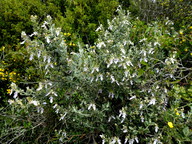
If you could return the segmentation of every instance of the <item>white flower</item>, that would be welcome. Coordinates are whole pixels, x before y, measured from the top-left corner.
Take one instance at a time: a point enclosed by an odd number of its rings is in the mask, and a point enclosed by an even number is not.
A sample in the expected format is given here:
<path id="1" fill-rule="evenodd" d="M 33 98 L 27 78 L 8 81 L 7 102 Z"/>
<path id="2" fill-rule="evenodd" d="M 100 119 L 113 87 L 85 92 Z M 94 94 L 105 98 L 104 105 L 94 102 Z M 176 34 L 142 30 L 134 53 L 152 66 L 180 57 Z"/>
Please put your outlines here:
<path id="1" fill-rule="evenodd" d="M 47 15 L 47 19 L 49 20 L 53 20 L 52 19 L 50 15 Z"/>
<path id="2" fill-rule="evenodd" d="M 44 21 L 43 25 L 41 27 L 46 29 L 46 25 L 48 24 L 47 21 Z"/>
<path id="3" fill-rule="evenodd" d="M 144 122 L 144 118 L 145 117 L 141 116 L 141 122 Z"/>
<path id="4" fill-rule="evenodd" d="M 53 68 L 54 68 L 53 64 L 50 64 L 50 67 Z"/>
<path id="5" fill-rule="evenodd" d="M 23 106 L 22 100 L 20 99 L 16 99 L 16 103 L 22 106 Z"/>
<path id="6" fill-rule="evenodd" d="M 169 91 L 165 88 L 164 87 L 164 92 L 167 93 Z"/>
<path id="7" fill-rule="evenodd" d="M 47 58 L 47 56 L 43 56 L 43 62 L 45 62 Z"/>
<path id="8" fill-rule="evenodd" d="M 129 73 L 129 71 L 125 71 L 124 73 L 126 78 L 127 77 Z"/>
<path id="9" fill-rule="evenodd" d="M 36 91 L 40 91 L 43 87 L 42 83 L 40 81 L 39 86 Z"/>
<path id="10" fill-rule="evenodd" d="M 147 62 L 148 62 L 147 58 L 145 56 L 144 61 Z"/>
<path id="11" fill-rule="evenodd" d="M 83 68 L 84 72 L 85 72 L 89 69 L 86 67 Z"/>
<path id="12" fill-rule="evenodd" d="M 49 65 L 47 65 L 49 64 L 45 65 L 45 71 L 47 69 Z"/>
<path id="13" fill-rule="evenodd" d="M 107 43 L 113 43 L 113 40 L 107 40 Z M 108 51 L 108 50 L 107 49 L 107 51 Z"/>
<path id="14" fill-rule="evenodd" d="M 57 104 L 56 104 L 53 106 L 54 110 L 57 106 Z"/>
<path id="15" fill-rule="evenodd" d="M 101 81 L 103 81 L 103 75 L 101 73 L 99 76 Z"/>
<path id="16" fill-rule="evenodd" d="M 10 90 L 12 91 L 8 94 L 11 95 L 12 95 L 13 91 L 13 89 Z"/>
<path id="17" fill-rule="evenodd" d="M 40 104 L 39 101 L 33 100 L 28 103 L 35 105 L 33 106 L 38 106 Z"/>
<path id="18" fill-rule="evenodd" d="M 13 104 L 15 101 L 10 99 L 8 101 L 9 104 Z"/>
<path id="19" fill-rule="evenodd" d="M 114 93 L 112 93 L 110 92 L 108 96 L 110 98 L 114 98 Z"/>
<path id="20" fill-rule="evenodd" d="M 55 96 L 58 96 L 57 93 L 53 92 L 51 93 Z"/>
<path id="21" fill-rule="evenodd" d="M 157 84 L 156 89 L 159 89 L 159 85 L 158 86 Z"/>
<path id="22" fill-rule="evenodd" d="M 149 103 L 148 105 L 155 105 L 156 101 L 156 99 L 154 98 L 152 98 Z"/>
<path id="23" fill-rule="evenodd" d="M 59 113 L 59 109 L 56 109 L 55 113 L 56 111 L 57 115 Z"/>
<path id="24" fill-rule="evenodd" d="M 34 32 L 30 35 L 28 36 L 33 37 L 31 36 L 36 35 L 39 33 L 35 32 Z"/>
<path id="25" fill-rule="evenodd" d="M 120 144 L 121 144 L 121 140 L 118 138 L 117 139 L 117 143 Z"/>
<path id="26" fill-rule="evenodd" d="M 110 77 L 112 81 L 111 82 L 111 83 L 115 82 L 115 79 L 113 75 L 110 76 Z"/>
<path id="27" fill-rule="evenodd" d="M 18 95 L 18 92 L 15 92 L 13 98 L 16 99 Z"/>
<path id="28" fill-rule="evenodd" d="M 119 118 L 122 117 L 122 119 L 121 123 L 124 121 L 127 115 L 126 112 L 126 108 L 124 107 L 120 110 L 119 111 L 120 115 L 119 113 Z"/>
<path id="29" fill-rule="evenodd" d="M 135 73 L 133 73 L 132 78 L 136 77 L 138 75 Z"/>
<path id="30" fill-rule="evenodd" d="M 113 29 L 113 25 L 109 25 L 108 29 L 112 30 Z"/>
<path id="31" fill-rule="evenodd" d="M 10 90 L 16 90 L 17 89 L 17 85 L 16 84 L 12 82 L 11 84 L 11 88 L 13 89 Z"/>
<path id="32" fill-rule="evenodd" d="M 130 79 L 130 84 L 133 85 L 133 81 L 131 80 Z"/>
<path id="33" fill-rule="evenodd" d="M 114 58 L 113 60 L 116 65 L 119 61 L 119 59 L 118 58 Z"/>
<path id="34" fill-rule="evenodd" d="M 102 89 L 100 89 L 99 88 L 98 93 L 102 93 Z"/>
<path id="35" fill-rule="evenodd" d="M 52 86 L 52 83 L 50 82 L 48 82 L 48 85 Z"/>
<path id="36" fill-rule="evenodd" d="M 141 53 L 143 53 L 143 54 L 146 58 L 146 53 L 148 53 L 144 50 L 142 50 Z"/>
<path id="37" fill-rule="evenodd" d="M 158 45 L 159 46 L 161 45 L 157 42 L 156 43 L 155 41 L 154 46 Z"/>
<path id="38" fill-rule="evenodd" d="M 26 34 L 23 30 L 21 33 L 22 38 L 24 36 L 26 36 Z"/>
<path id="39" fill-rule="evenodd" d="M 148 52 L 149 54 L 153 54 L 154 52 L 153 48 L 150 48 Z"/>
<path id="40" fill-rule="evenodd" d="M 45 105 L 48 103 L 44 102 L 41 104 Z"/>
<path id="41" fill-rule="evenodd" d="M 100 134 L 102 135 L 98 135 L 103 139 L 105 139 L 105 138 L 104 134 Z"/>
<path id="42" fill-rule="evenodd" d="M 170 59 L 171 63 L 174 64 L 174 63 L 176 60 L 177 59 L 171 58 Z"/>
<path id="43" fill-rule="evenodd" d="M 49 70 L 47 70 L 45 74 L 46 76 L 48 74 Z M 47 87 L 46 86 L 46 88 L 47 88 Z"/>
<path id="44" fill-rule="evenodd" d="M 41 54 L 41 51 L 39 50 L 37 55 L 38 57 L 39 58 Z"/>
<path id="45" fill-rule="evenodd" d="M 181 114 L 182 118 L 185 118 L 185 115 L 182 111 Z"/>
<path id="46" fill-rule="evenodd" d="M 144 38 L 139 41 L 140 42 L 142 42 L 147 40 L 148 39 Z"/>
<path id="47" fill-rule="evenodd" d="M 52 90 L 51 90 L 44 96 L 47 96 L 51 94 L 52 92 Z"/>
<path id="48" fill-rule="evenodd" d="M 151 91 L 151 89 L 150 89 L 146 92 L 150 93 Z"/>
<path id="49" fill-rule="evenodd" d="M 61 28 L 57 28 L 56 31 L 55 31 L 57 36 L 60 34 Z"/>
<path id="50" fill-rule="evenodd" d="M 92 103 L 88 106 L 88 110 L 90 110 L 92 108 L 94 110 L 96 110 L 96 105 L 93 103 Z"/>
<path id="51" fill-rule="evenodd" d="M 129 99 L 131 100 L 136 98 L 136 96 L 133 96 Z"/>
<path id="52" fill-rule="evenodd" d="M 127 133 L 128 131 L 127 126 L 123 125 L 123 129 L 122 127 L 123 133 Z"/>
<path id="53" fill-rule="evenodd" d="M 153 143 L 154 144 L 158 144 L 158 139 L 155 139 Z"/>
<path id="54" fill-rule="evenodd" d="M 135 140 L 138 144 L 139 142 L 138 137 L 135 137 Z"/>
<path id="55" fill-rule="evenodd" d="M 101 30 L 102 29 L 102 25 L 100 25 L 96 30 L 96 32 Z"/>
<path id="56" fill-rule="evenodd" d="M 126 136 L 124 144 L 126 144 L 128 140 L 128 138 Z"/>
<path id="57" fill-rule="evenodd" d="M 29 60 L 31 60 L 29 61 L 33 60 L 33 52 L 30 56 Z"/>
<path id="58" fill-rule="evenodd" d="M 155 126 L 155 132 L 158 132 L 159 127 L 156 125 Z"/>
<path id="59" fill-rule="evenodd" d="M 37 112 L 42 114 L 44 111 L 45 110 L 41 107 L 37 107 Z"/>
<path id="60" fill-rule="evenodd" d="M 92 71 L 91 70 L 91 74 L 95 72 L 94 71 L 100 72 L 99 71 L 99 67 L 94 67 Z"/>
<path id="61" fill-rule="evenodd" d="M 48 36 L 46 37 L 45 37 L 48 44 L 50 43 L 50 40 Z"/>
<path id="62" fill-rule="evenodd" d="M 53 103 L 53 97 L 48 98 L 50 99 L 50 103 Z"/>
<path id="63" fill-rule="evenodd" d="M 129 142 L 129 144 L 133 144 L 134 143 L 134 139 L 130 139 Z"/>
<path id="64" fill-rule="evenodd" d="M 102 133 L 102 135 L 100 135 L 101 139 L 102 139 L 102 144 L 105 144 L 105 137 Z"/>
<path id="65" fill-rule="evenodd" d="M 129 61 L 126 61 L 127 66 L 133 66 L 132 62 L 128 60 Z"/>
<path id="66" fill-rule="evenodd" d="M 110 116 L 108 120 L 109 123 L 111 120 L 111 119 L 115 119 L 115 117 L 114 116 Z"/>
<path id="67" fill-rule="evenodd" d="M 134 45 L 134 43 L 133 42 L 129 40 L 128 42 L 130 45 Z"/>
<path id="68" fill-rule="evenodd" d="M 101 42 L 97 44 L 97 47 L 100 49 L 103 45 L 105 47 L 106 46 L 104 42 Z"/>
<path id="69" fill-rule="evenodd" d="M 48 63 L 49 64 L 51 60 L 51 57 L 48 57 L 47 61 Z"/>
<path id="70" fill-rule="evenodd" d="M 117 82 L 119 81 L 115 81 L 118 86 L 121 85 Z"/>
<path id="71" fill-rule="evenodd" d="M 92 83 L 94 79 L 94 77 L 92 77 L 90 81 Z"/>
<path id="72" fill-rule="evenodd" d="M 67 113 L 66 112 L 63 114 L 61 114 L 61 116 L 59 120 L 60 120 L 60 121 L 64 119 Z"/>
<path id="73" fill-rule="evenodd" d="M 117 144 L 115 143 L 121 144 L 121 140 L 117 137 L 113 137 L 112 142 L 111 140 L 110 144 Z"/>
<path id="74" fill-rule="evenodd" d="M 121 52 L 124 54 L 126 54 L 125 49 L 121 48 Z"/>
<path id="75" fill-rule="evenodd" d="M 24 44 L 26 42 L 24 41 L 19 44 Z"/>
<path id="76" fill-rule="evenodd" d="M 124 47 L 127 43 L 127 41 L 123 41 L 123 42 Z"/>

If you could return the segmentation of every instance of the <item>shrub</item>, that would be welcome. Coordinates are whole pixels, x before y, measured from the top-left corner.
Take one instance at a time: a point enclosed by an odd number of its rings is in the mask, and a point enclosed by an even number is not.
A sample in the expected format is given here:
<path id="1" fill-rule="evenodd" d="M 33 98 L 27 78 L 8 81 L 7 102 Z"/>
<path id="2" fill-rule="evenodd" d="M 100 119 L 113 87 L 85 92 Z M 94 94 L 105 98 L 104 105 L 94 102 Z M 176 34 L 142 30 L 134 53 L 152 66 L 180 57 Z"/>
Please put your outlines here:
<path id="1" fill-rule="evenodd" d="M 0 1 L 0 40 L 1 38 L 0 46 L 5 46 L 9 45 L 10 48 L 15 47 L 12 49 L 17 50 L 14 48 L 18 46 L 16 45 L 21 41 L 20 36 L 22 30 L 24 30 L 28 33 L 32 33 L 32 25 L 30 20 L 30 16 L 33 15 L 37 15 L 42 18 L 41 19 L 39 19 L 43 21 L 44 17 L 48 14 L 49 14 L 56 17 L 56 16 L 60 14 L 57 8 L 57 7 L 50 3 L 48 4 L 42 3 L 41 1 L 37 0 L 32 0 L 34 1 L 28 0 L 4 0 Z"/>
<path id="2" fill-rule="evenodd" d="M 114 15 L 114 13 L 119 3 L 115 0 L 95 0 L 97 1 L 91 0 L 83 0 L 85 1 L 80 0 L 76 0 L 70 1 L 72 0 L 66 0 L 64 5 L 65 9 L 63 13 L 64 19 L 62 16 L 59 21 L 61 24 L 62 29 L 73 34 L 73 36 L 72 34 L 73 39 L 77 39 L 78 36 L 80 41 L 81 39 L 84 43 L 93 44 L 97 37 L 97 33 L 95 31 L 99 24 L 102 24 L 106 26 L 107 22 L 107 19 L 111 19 Z M 63 7 L 61 7 L 61 11 L 63 11 Z"/>
<path id="3" fill-rule="evenodd" d="M 191 2 L 192 1 L 184 0 L 173 0 L 175 1 L 167 0 L 130 0 L 130 6 L 126 8 L 131 11 L 133 16 L 135 17 L 139 17 L 142 21 L 146 23 L 150 23 L 154 21 L 164 21 L 163 23 L 167 22 L 167 18 L 173 22 L 175 30 L 180 34 L 176 36 L 177 35 L 172 35 L 166 34 L 162 35 L 161 40 L 162 38 L 162 46 L 164 47 L 165 51 L 175 51 L 176 49 L 178 57 L 182 60 L 182 64 L 186 67 L 191 67 L 192 62 L 191 59 L 191 50 L 192 52 L 191 45 L 191 28 L 190 30 L 192 20 L 190 15 L 192 11 Z M 164 26 L 165 30 L 167 29 Z M 186 83 L 187 79 L 184 83 Z"/>
<path id="4" fill-rule="evenodd" d="M 191 16 L 190 15 L 192 11 L 191 5 L 191 1 L 185 0 L 173 0 L 175 1 L 167 0 L 130 0 L 130 7 L 128 7 L 129 10 L 135 14 L 135 16 L 138 16 L 143 20 L 147 22 L 149 22 L 155 20 L 159 20 L 159 19 L 163 20 L 167 18 L 167 17 L 174 22 L 174 23 L 177 28 L 182 26 L 185 25 L 189 25 L 191 20 Z"/>
<path id="5" fill-rule="evenodd" d="M 17 127 L 13 135 L 8 135 L 6 140 L 6 132 L 3 136 L 4 143 L 8 138 L 17 142 L 27 142 L 27 138 L 35 139 L 41 143 L 49 142 L 56 143 L 76 143 L 134 143 L 161 143 L 190 142 L 191 136 L 191 118 L 192 111 L 190 103 L 180 106 L 181 98 L 174 94 L 173 87 L 176 80 L 184 78 L 181 71 L 189 70 L 182 66 L 177 57 L 176 51 L 171 51 L 166 54 L 161 46 L 162 26 L 156 22 L 149 25 L 148 35 L 142 34 L 136 36 L 137 30 L 133 25 L 142 25 L 141 21 L 131 19 L 129 12 L 125 12 L 119 8 L 117 11 L 118 15 L 112 21 L 108 21 L 108 28 L 105 29 L 102 25 L 98 27 L 99 37 L 94 46 L 85 46 L 85 48 L 79 45 L 79 52 L 69 52 L 60 28 L 56 28 L 52 23 L 50 15 L 42 25 L 37 26 L 36 17 L 32 16 L 32 20 L 36 23 L 34 27 L 33 40 L 22 31 L 23 42 L 30 55 L 30 59 L 36 63 L 37 72 L 43 77 L 32 87 L 27 87 L 26 90 L 20 88 L 14 83 L 11 84 L 11 89 L 14 99 L 9 101 L 13 110 L 18 112 L 17 121 L 20 115 L 23 119 L 28 112 L 27 119 Z M 12 124 L 6 126 L 6 130 L 10 131 Z M 18 94 L 22 95 L 25 97 L 20 99 Z M 168 27 L 173 27 L 169 21 Z M 42 133 L 41 128 L 45 128 Z M 178 34 L 173 30 L 175 35 Z M 18 129 L 21 131 L 19 134 Z M 187 108 L 181 108 L 186 106 Z M 44 135 L 47 135 L 45 139 Z"/>
<path id="6" fill-rule="evenodd" d="M 38 78 L 39 76 L 35 74 L 34 68 L 32 72 L 31 70 L 33 66 L 33 62 L 25 58 L 28 57 L 28 56 L 25 48 L 21 46 L 19 42 L 21 41 L 21 30 L 25 30 L 27 34 L 32 33 L 33 29 L 32 28 L 32 24 L 30 20 L 30 17 L 33 13 L 33 15 L 37 15 L 40 17 L 39 20 L 41 23 L 48 13 L 56 18 L 61 14 L 57 7 L 51 3 L 50 2 L 44 3 L 42 1 L 38 0 L 1 0 L 0 3 L 0 39 L 1 55 L 0 60 L 1 60 L 0 64 L 0 68 L 3 68 L 6 73 L 6 78 L 4 77 L 3 76 L 1 80 L 0 78 L 1 91 L 0 89 L 1 100 L 0 105 L 4 105 L 8 98 L 9 98 L 7 94 L 8 85 L 14 80 L 18 84 L 31 77 L 30 75 L 33 75 L 33 78 Z M 9 74 L 15 72 L 14 78 Z M 20 86 L 22 85 L 21 83 Z"/>

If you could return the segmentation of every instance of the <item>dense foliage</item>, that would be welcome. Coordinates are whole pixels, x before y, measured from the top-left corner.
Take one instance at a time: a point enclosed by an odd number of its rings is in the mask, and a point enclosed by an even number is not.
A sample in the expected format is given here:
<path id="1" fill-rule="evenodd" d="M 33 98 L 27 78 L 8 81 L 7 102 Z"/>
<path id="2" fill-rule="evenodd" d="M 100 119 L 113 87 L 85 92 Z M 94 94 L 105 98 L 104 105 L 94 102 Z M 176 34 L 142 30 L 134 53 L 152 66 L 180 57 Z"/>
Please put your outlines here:
<path id="1" fill-rule="evenodd" d="M 168 143 L 190 143 L 192 139 L 192 68 L 192 50 L 191 2 L 186 0 L 113 0 L 6 0 L 0 0 L 0 101 L 0 143 L 108 143 L 113 144 L 130 143 L 151 143 L 155 144 Z"/>
<path id="2" fill-rule="evenodd" d="M 15 82 L 19 83 L 29 79 L 32 81 L 39 78 L 39 75 L 33 69 L 34 63 L 26 59 L 27 54 L 25 48 L 20 45 L 21 37 L 21 32 L 24 30 L 28 34 L 33 32 L 32 24 L 30 20 L 30 15 L 36 15 L 40 18 L 37 20 L 41 23 L 48 14 L 54 17 L 54 21 L 57 26 L 61 27 L 64 32 L 66 43 L 72 51 L 78 51 L 77 42 L 79 41 L 83 41 L 90 44 L 95 42 L 94 41 L 97 37 L 95 30 L 98 27 L 99 23 L 106 25 L 108 19 L 112 18 L 118 4 L 118 1 L 88 1 L 74 0 L 76 1 L 48 0 L 44 1 L 38 0 L 32 1 L 34 0 L 2 0 L 0 3 L 0 35 L 1 59 L 0 66 L 3 70 L 2 72 L 7 73 L 2 75 L 3 78 L 1 82 L 2 88 L 1 86 L 0 97 L 3 102 L 7 101 L 7 94 L 6 90 L 10 84 L 9 73 L 15 73 Z"/>
<path id="3" fill-rule="evenodd" d="M 184 71 L 189 71 L 189 68 L 184 67 L 177 58 L 177 51 L 166 52 L 162 46 L 161 36 L 170 34 L 177 38 L 178 33 L 173 29 L 171 20 L 166 22 L 167 29 L 163 31 L 163 26 L 156 22 L 146 26 L 151 28 L 138 35 L 138 29 L 134 26 L 145 24 L 139 20 L 131 19 L 129 12 L 125 12 L 120 8 L 117 10 L 118 14 L 112 21 L 108 21 L 108 28 L 104 28 L 101 24 L 97 29 L 99 36 L 94 46 L 89 46 L 83 47 L 79 44 L 79 52 L 70 52 L 70 50 L 65 42 L 65 37 L 59 28 L 55 27 L 49 15 L 43 24 L 38 25 L 36 16 L 31 17 L 34 24 L 34 32 L 29 36 L 24 32 L 22 32 L 23 43 L 29 54 L 29 60 L 35 63 L 37 73 L 41 76 L 38 81 L 34 82 L 32 86 L 28 86 L 24 89 L 20 88 L 13 82 L 11 85 L 11 93 L 14 99 L 9 100 L 10 104 L 8 108 L 2 110 L 4 128 L 1 133 L 2 142 L 31 142 L 34 138 L 38 144 L 47 142 L 56 143 L 75 142 L 86 143 L 135 143 L 161 143 L 190 142 L 191 138 L 191 103 L 182 103 L 181 97 L 176 93 L 180 93 L 179 89 L 173 85 L 177 80 L 185 78 L 191 75 L 183 75 Z M 12 116 L 15 119 L 13 124 Z M 7 123 L 8 119 L 11 122 Z M 13 126 L 16 129 L 12 130 Z"/>
<path id="4" fill-rule="evenodd" d="M 8 46 L 10 47 L 16 45 L 20 42 L 20 39 L 21 31 L 24 30 L 28 33 L 32 33 L 32 27 L 30 19 L 31 14 L 32 15 L 38 15 L 40 18 L 40 20 L 44 18 L 48 14 L 49 14 L 55 17 L 60 13 L 57 9 L 57 7 L 52 4 L 51 3 L 46 5 L 39 0 L 32 0 L 34 1 L 28 0 L 3 0 L 1 1 L 0 2 L 0 40 L 1 38 L 0 46 L 10 45 Z"/>
<path id="5" fill-rule="evenodd" d="M 65 16 L 62 20 L 62 25 L 61 23 L 62 29 L 63 29 L 80 37 L 84 42 L 92 45 L 97 37 L 97 33 L 96 35 L 95 30 L 97 28 L 99 24 L 102 24 L 106 26 L 107 22 L 107 19 L 111 19 L 113 16 L 118 4 L 117 0 L 78 0 L 72 1 L 70 0 L 66 0 L 65 4 L 65 8 L 66 10 L 63 15 Z"/>

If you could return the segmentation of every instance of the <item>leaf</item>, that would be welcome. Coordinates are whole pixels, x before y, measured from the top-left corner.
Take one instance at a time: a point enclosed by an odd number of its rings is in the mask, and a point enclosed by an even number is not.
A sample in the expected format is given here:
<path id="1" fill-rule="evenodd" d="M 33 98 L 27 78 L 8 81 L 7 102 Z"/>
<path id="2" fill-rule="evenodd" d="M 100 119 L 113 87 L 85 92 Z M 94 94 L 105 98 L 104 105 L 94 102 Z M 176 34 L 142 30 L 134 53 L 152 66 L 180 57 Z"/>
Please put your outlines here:
<path id="1" fill-rule="evenodd" d="M 141 65 L 142 64 L 147 66 L 149 64 L 147 62 L 143 61 L 141 61 Z"/>
<path id="2" fill-rule="evenodd" d="M 151 27 L 148 27 L 146 31 L 144 32 L 147 33 L 150 31 Z"/>
<path id="3" fill-rule="evenodd" d="M 190 132 L 189 128 L 187 127 L 186 126 L 183 130 L 183 132 L 185 136 L 189 136 Z"/>
<path id="4" fill-rule="evenodd" d="M 139 69 L 138 72 L 138 76 L 142 76 L 145 71 L 141 69 Z"/>
<path id="5" fill-rule="evenodd" d="M 168 81 L 169 84 L 176 84 L 180 82 L 182 80 L 178 80 L 174 81 L 171 81 L 173 82 Z"/>

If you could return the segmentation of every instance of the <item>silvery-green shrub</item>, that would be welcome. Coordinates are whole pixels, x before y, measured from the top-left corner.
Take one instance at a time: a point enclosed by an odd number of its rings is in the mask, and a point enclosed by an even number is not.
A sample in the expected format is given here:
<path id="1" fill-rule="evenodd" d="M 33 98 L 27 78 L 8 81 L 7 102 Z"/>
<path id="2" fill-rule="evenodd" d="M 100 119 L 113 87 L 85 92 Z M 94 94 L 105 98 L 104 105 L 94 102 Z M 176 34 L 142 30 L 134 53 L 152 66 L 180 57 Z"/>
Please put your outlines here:
<path id="1" fill-rule="evenodd" d="M 102 25 L 95 30 L 99 33 L 99 37 L 94 46 L 85 45 L 84 47 L 79 44 L 79 52 L 71 52 L 65 43 L 65 38 L 62 34 L 61 29 L 55 27 L 49 15 L 46 20 L 40 27 L 36 22 L 36 17 L 32 15 L 32 20 L 35 24 L 33 34 L 29 36 L 22 32 L 23 43 L 30 54 L 29 59 L 36 63 L 36 68 L 41 78 L 30 87 L 25 90 L 19 88 L 12 82 L 12 93 L 15 100 L 10 101 L 11 105 L 19 105 L 25 109 L 28 105 L 36 107 L 37 116 L 40 114 L 44 116 L 48 111 L 52 111 L 56 116 L 55 121 L 56 125 L 53 130 L 55 132 L 56 142 L 107 143 L 115 144 L 126 143 L 132 144 L 135 143 L 173 143 L 173 139 L 179 142 L 188 140 L 176 136 L 177 130 L 182 130 L 183 126 L 175 123 L 183 122 L 187 128 L 191 122 L 189 119 L 191 115 L 190 111 L 185 113 L 181 111 L 182 116 L 178 118 L 173 109 L 179 107 L 180 97 L 173 96 L 172 88 L 174 83 L 179 79 L 184 77 L 182 71 L 186 71 L 177 58 L 177 53 L 173 51 L 169 52 L 165 52 L 161 45 L 160 37 L 164 34 L 177 35 L 175 31 L 162 31 L 162 26 L 155 22 L 148 26 L 149 35 L 142 34 L 138 35 L 139 39 L 131 34 L 138 30 L 133 26 L 140 22 L 138 19 L 131 19 L 129 12 L 125 12 L 119 8 L 117 11 L 118 15 L 112 21 L 108 21 L 108 27 L 106 30 Z M 174 123 L 174 128 L 169 128 L 168 122 Z M 22 95 L 25 97 L 20 101 L 18 94 Z M 166 27 L 171 27 L 171 22 L 169 21 Z M 190 132 L 186 132 L 186 139 L 190 134 Z M 49 120 L 49 115 L 45 117 Z M 29 110 L 29 116 L 31 111 Z"/>

